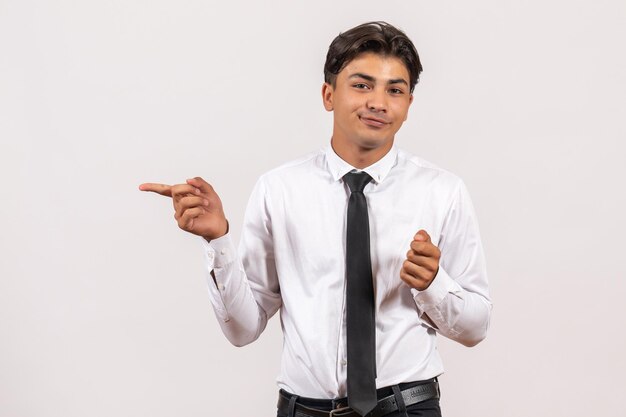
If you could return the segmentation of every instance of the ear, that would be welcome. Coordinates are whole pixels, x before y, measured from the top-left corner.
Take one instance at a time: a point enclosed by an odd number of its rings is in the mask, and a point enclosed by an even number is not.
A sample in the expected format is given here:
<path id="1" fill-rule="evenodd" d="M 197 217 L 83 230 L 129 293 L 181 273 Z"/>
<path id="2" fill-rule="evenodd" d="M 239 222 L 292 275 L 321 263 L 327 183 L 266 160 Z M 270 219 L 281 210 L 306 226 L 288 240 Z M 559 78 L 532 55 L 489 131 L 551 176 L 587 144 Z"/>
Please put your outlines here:
<path id="1" fill-rule="evenodd" d="M 328 83 L 325 82 L 322 86 L 322 92 L 323 104 L 326 110 L 329 111 L 333 111 L 334 107 L 333 100 L 334 90 L 332 86 Z"/>

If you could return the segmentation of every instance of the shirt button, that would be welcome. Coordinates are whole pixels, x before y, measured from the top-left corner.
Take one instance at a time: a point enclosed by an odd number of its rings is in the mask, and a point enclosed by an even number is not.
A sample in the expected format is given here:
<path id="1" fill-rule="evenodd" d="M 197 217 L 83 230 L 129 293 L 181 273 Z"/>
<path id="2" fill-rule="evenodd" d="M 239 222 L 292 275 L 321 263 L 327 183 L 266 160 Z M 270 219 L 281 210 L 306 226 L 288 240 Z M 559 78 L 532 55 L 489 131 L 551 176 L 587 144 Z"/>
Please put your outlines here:
<path id="1" fill-rule="evenodd" d="M 341 363 L 342 366 L 346 366 L 347 364 L 347 363 L 345 359 L 342 359 L 340 363 Z"/>
<path id="2" fill-rule="evenodd" d="M 227 252 L 226 249 L 223 249 L 220 251 L 221 255 L 226 255 Z"/>
<path id="3" fill-rule="evenodd" d="M 220 291 L 224 291 L 225 287 L 224 285 L 220 283 L 219 285 L 218 283 L 218 288 Z"/>

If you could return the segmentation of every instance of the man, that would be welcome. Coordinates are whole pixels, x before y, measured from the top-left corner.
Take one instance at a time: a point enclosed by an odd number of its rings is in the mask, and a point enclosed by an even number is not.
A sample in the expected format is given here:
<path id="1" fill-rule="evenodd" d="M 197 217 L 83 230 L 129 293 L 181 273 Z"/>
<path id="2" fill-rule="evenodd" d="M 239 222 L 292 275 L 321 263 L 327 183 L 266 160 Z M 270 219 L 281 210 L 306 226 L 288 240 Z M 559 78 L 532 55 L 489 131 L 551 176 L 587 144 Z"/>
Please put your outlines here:
<path id="1" fill-rule="evenodd" d="M 472 205 L 463 182 L 454 175 L 393 146 L 395 135 L 406 119 L 422 66 L 415 48 L 403 32 L 384 22 L 365 23 L 339 35 L 332 43 L 327 56 L 322 96 L 325 109 L 334 113 L 331 146 L 268 172 L 257 181 L 247 209 L 238 252 L 228 234 L 228 224 L 218 195 L 208 183 L 198 177 L 179 185 L 141 184 L 140 189 L 172 197 L 180 228 L 203 237 L 212 303 L 225 336 L 238 347 L 257 340 L 270 317 L 280 308 L 284 340 L 279 386 L 278 416 L 440 416 L 438 376 L 444 371 L 436 347 L 436 332 L 470 347 L 485 338 L 491 310 L 482 248 Z"/>

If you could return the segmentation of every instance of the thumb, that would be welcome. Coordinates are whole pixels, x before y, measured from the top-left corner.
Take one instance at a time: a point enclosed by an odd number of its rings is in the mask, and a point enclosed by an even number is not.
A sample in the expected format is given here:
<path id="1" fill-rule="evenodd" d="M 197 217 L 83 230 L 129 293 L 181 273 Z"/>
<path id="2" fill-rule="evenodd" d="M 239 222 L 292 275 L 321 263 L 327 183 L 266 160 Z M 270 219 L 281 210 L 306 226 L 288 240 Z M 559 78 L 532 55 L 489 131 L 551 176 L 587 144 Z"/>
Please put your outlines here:
<path id="1" fill-rule="evenodd" d="M 214 192 L 213 187 L 203 179 L 200 177 L 193 177 L 195 178 L 188 179 L 185 181 L 189 184 L 199 189 L 203 193 L 208 195 Z"/>
<path id="2" fill-rule="evenodd" d="M 415 234 L 414 239 L 415 241 L 426 242 L 430 241 L 430 237 L 426 231 L 422 229 Z"/>

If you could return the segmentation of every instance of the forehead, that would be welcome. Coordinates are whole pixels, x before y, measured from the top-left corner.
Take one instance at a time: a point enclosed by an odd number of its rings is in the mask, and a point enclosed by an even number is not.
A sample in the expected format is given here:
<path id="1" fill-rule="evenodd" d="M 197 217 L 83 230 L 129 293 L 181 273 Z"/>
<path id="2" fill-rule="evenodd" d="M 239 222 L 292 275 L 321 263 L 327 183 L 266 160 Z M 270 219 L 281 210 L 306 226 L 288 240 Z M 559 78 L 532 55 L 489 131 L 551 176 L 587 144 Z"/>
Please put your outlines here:
<path id="1" fill-rule="evenodd" d="M 409 80 L 409 72 L 407 67 L 403 61 L 399 58 L 394 56 L 385 55 L 368 52 L 358 55 L 343 68 L 338 74 L 338 78 L 346 78 L 356 74 L 364 74 L 381 80 L 398 79 L 404 79 L 408 84 Z"/>

